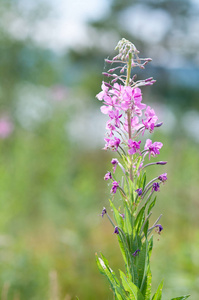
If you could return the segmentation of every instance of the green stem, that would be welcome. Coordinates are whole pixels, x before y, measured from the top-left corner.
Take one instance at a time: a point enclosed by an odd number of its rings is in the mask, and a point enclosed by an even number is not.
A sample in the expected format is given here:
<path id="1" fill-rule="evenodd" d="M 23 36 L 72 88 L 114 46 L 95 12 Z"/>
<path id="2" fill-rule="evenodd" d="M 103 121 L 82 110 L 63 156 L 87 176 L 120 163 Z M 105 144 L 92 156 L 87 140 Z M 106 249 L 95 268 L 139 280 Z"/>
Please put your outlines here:
<path id="1" fill-rule="evenodd" d="M 126 84 L 124 85 L 128 86 L 129 84 L 131 72 L 131 68 L 132 58 L 132 53 L 129 53 L 129 58 L 127 66 L 127 71 Z"/>

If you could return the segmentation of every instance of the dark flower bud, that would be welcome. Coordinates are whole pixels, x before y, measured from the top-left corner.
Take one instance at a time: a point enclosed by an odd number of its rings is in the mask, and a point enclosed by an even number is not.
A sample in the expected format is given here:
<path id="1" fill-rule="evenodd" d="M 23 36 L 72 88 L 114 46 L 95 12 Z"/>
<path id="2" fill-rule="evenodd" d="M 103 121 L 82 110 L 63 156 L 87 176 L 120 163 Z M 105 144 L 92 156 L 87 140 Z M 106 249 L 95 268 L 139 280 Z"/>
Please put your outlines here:
<path id="1" fill-rule="evenodd" d="M 161 181 L 164 182 L 168 179 L 167 177 L 167 173 L 164 173 L 162 174 L 157 178 Z"/>
<path id="2" fill-rule="evenodd" d="M 141 196 L 142 194 L 142 188 L 140 188 L 134 191 L 137 192 L 138 196 Z"/>
<path id="3" fill-rule="evenodd" d="M 168 163 L 165 161 L 160 161 L 155 163 L 158 165 L 164 165 Z"/>
<path id="4" fill-rule="evenodd" d="M 119 234 L 119 230 L 117 226 L 115 226 L 114 232 L 115 234 Z"/>
<path id="5" fill-rule="evenodd" d="M 107 213 L 106 208 L 104 207 L 101 214 L 102 217 Z"/>
<path id="6" fill-rule="evenodd" d="M 163 122 L 159 122 L 161 123 L 157 123 L 156 125 L 153 126 L 156 127 L 161 127 L 163 124 Z"/>
<path id="7" fill-rule="evenodd" d="M 104 81 L 104 85 L 110 88 L 113 88 L 109 83 L 105 82 Z"/>
<path id="8" fill-rule="evenodd" d="M 158 192 L 156 191 L 160 191 L 160 186 L 158 182 L 157 182 L 153 183 L 153 185 L 152 190 Z"/>

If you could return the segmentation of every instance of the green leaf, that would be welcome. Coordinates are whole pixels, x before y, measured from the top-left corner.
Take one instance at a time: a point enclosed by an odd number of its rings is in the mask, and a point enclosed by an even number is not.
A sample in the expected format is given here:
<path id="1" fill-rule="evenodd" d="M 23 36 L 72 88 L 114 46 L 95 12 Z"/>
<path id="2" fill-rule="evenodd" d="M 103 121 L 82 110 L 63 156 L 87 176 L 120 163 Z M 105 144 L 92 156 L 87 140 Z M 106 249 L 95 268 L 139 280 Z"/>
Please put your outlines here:
<path id="1" fill-rule="evenodd" d="M 115 300 L 128 300 L 129 299 L 130 300 L 128 296 L 127 295 L 123 296 L 121 296 L 116 290 L 115 292 Z"/>
<path id="2" fill-rule="evenodd" d="M 129 292 L 130 296 L 129 294 L 131 300 L 144 300 L 144 298 L 141 292 L 137 286 L 126 277 L 124 273 L 120 270 L 120 275 L 124 289 L 128 292 Z"/>
<path id="3" fill-rule="evenodd" d="M 119 299 L 117 300 L 126 300 L 126 295 L 125 291 L 122 286 L 120 282 L 113 271 L 114 270 L 111 270 L 109 266 L 108 261 L 104 256 L 105 255 L 101 254 L 102 259 L 96 255 L 96 259 L 98 267 L 101 273 L 106 276 L 108 280 L 115 295 L 120 295 L 116 297 Z"/>
<path id="4" fill-rule="evenodd" d="M 134 169 L 135 174 L 137 174 L 140 164 L 142 160 L 142 156 L 140 156 L 137 161 L 137 164 L 135 170 Z"/>
<path id="5" fill-rule="evenodd" d="M 148 242 L 148 246 L 149 260 L 152 252 L 153 246 L 153 235 L 152 235 L 149 240 Z"/>
<path id="6" fill-rule="evenodd" d="M 162 295 L 163 281 L 164 280 L 162 280 L 156 292 L 153 296 L 152 300 L 161 300 Z"/>
<path id="7" fill-rule="evenodd" d="M 148 230 L 149 224 L 149 220 L 147 220 L 144 226 L 143 231 L 146 238 L 147 238 Z"/>
<path id="8" fill-rule="evenodd" d="M 130 237 L 133 233 L 133 225 L 134 217 L 132 216 L 130 211 L 127 205 L 125 205 L 125 209 L 124 214 L 125 215 L 124 222 L 124 231 L 126 234 L 127 232 Z"/>
<path id="9" fill-rule="evenodd" d="M 144 282 L 146 275 L 146 274 L 148 267 L 148 255 L 147 251 L 148 249 L 148 244 L 146 239 L 144 243 L 143 243 L 139 253 L 138 259 L 138 263 L 137 267 L 138 271 L 138 286 L 142 292 Z"/>
<path id="10" fill-rule="evenodd" d="M 110 201 L 110 205 L 113 210 L 115 220 L 118 226 L 123 230 L 123 223 L 124 223 L 123 219 L 120 215 L 118 211 L 111 200 Z"/>
<path id="11" fill-rule="evenodd" d="M 139 233 L 144 220 L 145 210 L 145 206 L 143 206 L 140 210 L 137 216 L 135 221 L 135 225 L 134 227 L 137 232 L 138 233 Z"/>
<path id="12" fill-rule="evenodd" d="M 156 202 L 157 196 L 156 196 L 149 206 L 148 211 L 147 215 L 148 214 L 149 214 L 154 206 Z"/>
<path id="13" fill-rule="evenodd" d="M 144 190 L 146 183 L 146 171 L 143 175 L 142 180 L 142 189 L 144 192 Z"/>
<path id="14" fill-rule="evenodd" d="M 187 296 L 182 296 L 173 298 L 170 300 L 184 300 L 188 298 L 189 297 L 191 296 L 189 295 L 185 295 Z"/>
<path id="15" fill-rule="evenodd" d="M 146 300 L 150 300 L 151 296 L 151 286 L 152 276 L 150 268 L 150 266 L 148 266 L 148 270 L 147 275 L 145 278 L 143 287 L 142 292 L 143 296 L 144 294 L 144 299 Z"/>

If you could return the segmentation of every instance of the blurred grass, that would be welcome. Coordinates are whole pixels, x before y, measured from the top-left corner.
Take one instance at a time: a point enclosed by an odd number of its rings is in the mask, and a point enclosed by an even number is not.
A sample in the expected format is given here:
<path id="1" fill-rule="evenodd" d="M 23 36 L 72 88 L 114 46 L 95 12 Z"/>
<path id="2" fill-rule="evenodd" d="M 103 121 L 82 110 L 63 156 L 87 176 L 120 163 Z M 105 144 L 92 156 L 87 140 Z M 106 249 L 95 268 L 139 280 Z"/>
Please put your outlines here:
<path id="1" fill-rule="evenodd" d="M 33 132 L 17 128 L 7 140 L 0 140 L 0 279 L 1 299 L 39 300 L 44 299 L 75 299 L 75 295 L 82 299 L 112 299 L 112 294 L 106 281 L 99 273 L 95 263 L 95 252 L 102 252 L 109 259 L 112 269 L 123 268 L 116 237 L 112 234 L 113 229 L 105 217 L 103 219 L 99 216 L 104 205 L 108 208 L 109 189 L 103 179 L 104 174 L 110 169 L 111 153 L 98 150 L 87 150 L 79 144 L 70 141 L 66 134 L 67 114 L 62 109 L 54 113 L 52 119 L 43 123 Z M 165 288 L 164 299 L 188 293 L 192 294 L 192 299 L 197 299 L 199 278 L 199 236 L 198 223 L 199 211 L 198 206 L 199 180 L 198 169 L 199 163 L 198 146 L 185 137 L 169 137 L 158 134 L 152 138 L 164 142 L 159 160 L 169 160 L 166 167 L 159 166 L 148 169 L 148 179 L 167 171 L 169 180 L 161 189 L 156 207 L 153 212 L 152 222 L 163 212 L 161 223 L 165 229 L 161 236 L 155 235 L 154 242 L 154 252 L 152 258 L 153 283 L 155 289 L 161 279 L 165 277 Z"/>

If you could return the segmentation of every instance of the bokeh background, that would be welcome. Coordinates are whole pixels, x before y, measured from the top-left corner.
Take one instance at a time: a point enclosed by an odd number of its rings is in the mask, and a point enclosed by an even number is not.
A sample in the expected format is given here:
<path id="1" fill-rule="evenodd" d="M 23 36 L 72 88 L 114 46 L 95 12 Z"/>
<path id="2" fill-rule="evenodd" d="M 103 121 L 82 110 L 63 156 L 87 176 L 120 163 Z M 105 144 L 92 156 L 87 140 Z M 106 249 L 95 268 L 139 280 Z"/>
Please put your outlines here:
<path id="1" fill-rule="evenodd" d="M 110 160 L 113 154 L 101 150 L 104 144 L 105 120 L 99 111 L 100 104 L 94 96 L 100 91 L 103 70 L 107 67 L 104 63 L 104 58 L 114 55 L 114 47 L 123 36 L 133 42 L 140 51 L 142 57 L 150 57 L 154 60 L 141 72 L 137 70 L 140 79 L 152 76 L 158 81 L 153 87 L 142 88 L 144 102 L 154 107 L 164 125 L 154 133 L 153 139 L 165 143 L 159 159 L 168 161 L 167 167 L 151 168 L 148 175 L 148 179 L 167 171 L 169 180 L 163 187 L 156 207 L 153 212 L 152 221 L 162 213 L 161 225 L 165 228 L 161 236 L 155 235 L 152 262 L 153 285 L 155 289 L 162 278 L 165 278 L 164 296 L 163 300 L 188 293 L 192 295 L 190 299 L 195 300 L 199 299 L 199 107 L 199 1 L 195 0 L 85 0 L 0 0 L 0 299 L 5 300 L 41 300 L 45 299 L 58 300 L 72 300 L 77 296 L 83 300 L 113 299 L 108 283 L 98 271 L 95 262 L 95 252 L 102 252 L 109 259 L 112 269 L 123 268 L 118 246 L 112 228 L 107 219 L 99 216 L 103 207 L 108 205 L 109 189 L 103 179 L 105 172 L 110 169 Z"/>

